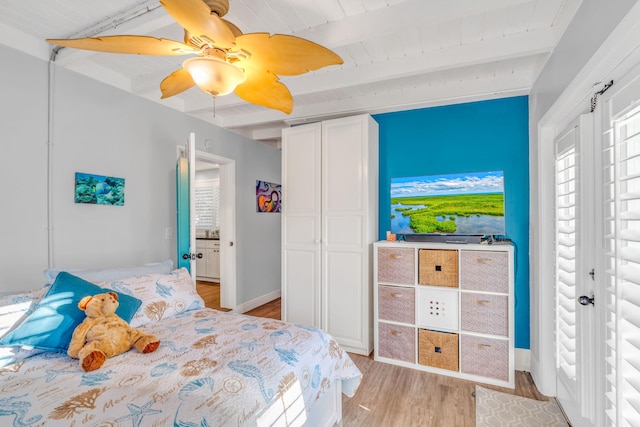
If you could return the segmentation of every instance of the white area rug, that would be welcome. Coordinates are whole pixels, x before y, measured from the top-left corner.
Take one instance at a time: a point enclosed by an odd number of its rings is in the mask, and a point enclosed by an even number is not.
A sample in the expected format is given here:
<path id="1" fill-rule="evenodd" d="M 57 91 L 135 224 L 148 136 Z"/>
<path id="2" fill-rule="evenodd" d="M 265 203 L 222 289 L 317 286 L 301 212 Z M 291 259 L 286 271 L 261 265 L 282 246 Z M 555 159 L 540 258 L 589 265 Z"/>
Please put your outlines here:
<path id="1" fill-rule="evenodd" d="M 499 427 L 508 426 L 531 427 L 552 426 L 567 427 L 568 424 L 555 400 L 545 401 L 539 401 L 503 393 L 476 386 L 476 427 Z"/>

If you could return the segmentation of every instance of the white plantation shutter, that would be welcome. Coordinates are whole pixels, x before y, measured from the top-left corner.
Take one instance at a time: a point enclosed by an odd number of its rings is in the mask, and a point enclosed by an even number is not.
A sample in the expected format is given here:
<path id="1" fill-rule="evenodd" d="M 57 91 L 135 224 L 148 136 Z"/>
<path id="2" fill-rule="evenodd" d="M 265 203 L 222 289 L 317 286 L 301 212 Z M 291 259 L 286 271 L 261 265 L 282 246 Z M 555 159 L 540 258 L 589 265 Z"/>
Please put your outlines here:
<path id="1" fill-rule="evenodd" d="M 556 141 L 556 157 L 555 172 L 556 176 L 555 193 L 555 237 L 556 263 L 555 267 L 556 279 L 556 323 L 557 367 L 559 375 L 569 389 L 575 392 L 576 384 L 576 238 L 577 226 L 576 222 L 577 206 L 576 134 L 576 128 L 572 128 Z"/>
<path id="2" fill-rule="evenodd" d="M 604 276 L 606 287 L 606 410 L 608 426 L 640 426 L 640 106 L 630 107 L 625 111 L 615 113 L 613 98 L 604 104 L 604 129 L 602 155 L 603 177 L 603 239 L 605 266 Z"/>
<path id="3" fill-rule="evenodd" d="M 213 225 L 214 230 L 220 230 L 220 189 L 219 180 L 215 180 L 213 184 Z"/>
<path id="4" fill-rule="evenodd" d="M 201 180 L 196 182 L 195 195 L 195 214 L 196 228 L 206 230 L 219 230 L 220 227 L 219 222 L 219 180 Z"/>

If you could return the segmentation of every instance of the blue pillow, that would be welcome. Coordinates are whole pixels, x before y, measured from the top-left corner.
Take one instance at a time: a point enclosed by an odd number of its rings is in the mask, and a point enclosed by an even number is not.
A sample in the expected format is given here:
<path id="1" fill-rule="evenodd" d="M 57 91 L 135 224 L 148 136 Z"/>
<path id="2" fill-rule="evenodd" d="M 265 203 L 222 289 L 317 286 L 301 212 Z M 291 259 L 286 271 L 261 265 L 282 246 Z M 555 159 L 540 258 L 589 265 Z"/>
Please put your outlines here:
<path id="1" fill-rule="evenodd" d="M 85 312 L 79 308 L 78 304 L 83 297 L 108 292 L 115 292 L 110 289 L 105 289 L 66 272 L 61 272 L 57 276 L 55 281 L 45 296 L 30 315 L 15 329 L 0 339 L 0 345 L 11 346 L 20 345 L 33 347 L 44 350 L 66 352 L 74 330 L 86 317 Z M 141 304 L 140 300 L 131 296 L 116 292 L 118 296 L 119 306 L 115 313 L 128 322 L 132 319 Z"/>

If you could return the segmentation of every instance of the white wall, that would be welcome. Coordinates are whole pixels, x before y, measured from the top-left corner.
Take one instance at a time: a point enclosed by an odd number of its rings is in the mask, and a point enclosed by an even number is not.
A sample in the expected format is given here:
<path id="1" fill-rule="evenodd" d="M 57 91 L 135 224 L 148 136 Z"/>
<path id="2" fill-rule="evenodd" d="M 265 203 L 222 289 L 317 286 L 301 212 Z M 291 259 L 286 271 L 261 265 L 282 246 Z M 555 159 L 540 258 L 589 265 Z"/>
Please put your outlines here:
<path id="1" fill-rule="evenodd" d="M 545 115 L 562 101 L 566 90 L 622 19 L 637 2 L 637 0 L 620 0 L 609 2 L 598 0 L 584 0 L 534 85 L 529 96 L 530 116 L 530 170 L 531 175 L 530 250 L 531 276 L 530 280 L 531 320 L 531 371 L 537 386 L 543 394 L 555 395 L 553 329 L 553 320 L 545 310 L 546 304 L 553 303 L 554 281 L 552 267 L 545 257 L 553 251 L 552 235 L 541 230 L 548 230 L 553 200 L 552 145 L 553 135 L 539 135 L 539 126 Z M 594 92 L 603 86 L 598 81 L 585 83 Z M 584 114 L 590 110 L 587 96 L 584 105 L 579 107 Z M 539 146 L 540 139 L 546 142 L 545 146 Z"/>
<path id="2" fill-rule="evenodd" d="M 42 269 L 47 267 L 47 195 L 46 191 L 47 163 L 47 63 L 15 52 L 0 46 L 0 54 L 3 58 L 0 72 L 0 169 L 0 290 L 23 289 L 36 286 L 43 283 Z M 16 60 L 18 66 L 9 66 Z"/>
<path id="3" fill-rule="evenodd" d="M 196 132 L 196 149 L 236 160 L 237 300 L 239 304 L 280 289 L 279 252 L 271 248 L 280 242 L 280 216 L 255 216 L 255 180 L 260 179 L 278 182 L 280 175 L 280 151 L 232 133 L 200 120 L 72 72 L 54 67 L 52 109 L 52 211 L 53 239 L 51 255 L 52 265 L 47 264 L 47 63 L 0 44 L 3 65 L 0 69 L 0 135 L 2 147 L 0 231 L 0 291 L 35 288 L 43 283 L 42 270 L 48 267 L 92 268 L 136 265 L 175 257 L 175 240 L 165 240 L 165 228 L 175 229 L 175 170 L 176 146 L 183 144 L 190 132 Z M 125 205 L 121 207 L 74 204 L 74 172 L 84 172 L 125 178 Z M 213 141 L 214 148 L 208 151 L 204 148 L 204 139 Z"/>

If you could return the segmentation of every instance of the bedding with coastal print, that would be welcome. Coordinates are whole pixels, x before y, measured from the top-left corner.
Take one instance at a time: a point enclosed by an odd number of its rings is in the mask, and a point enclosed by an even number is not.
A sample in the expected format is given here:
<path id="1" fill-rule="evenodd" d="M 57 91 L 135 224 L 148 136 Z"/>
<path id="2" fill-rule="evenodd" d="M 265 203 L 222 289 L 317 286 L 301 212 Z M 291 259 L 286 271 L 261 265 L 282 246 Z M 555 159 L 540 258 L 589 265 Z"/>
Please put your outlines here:
<path id="1" fill-rule="evenodd" d="M 362 374 L 333 338 L 319 329 L 275 320 L 222 312 L 210 308 L 185 312 L 139 328 L 161 338 L 161 345 L 154 353 L 142 354 L 133 349 L 122 355 L 107 359 L 98 371 L 84 372 L 77 361 L 62 353 L 46 352 L 20 361 L 0 369 L 0 425 L 27 426 L 239 426 L 272 425 L 277 417 L 294 418 L 305 414 L 315 401 L 327 391 L 334 381 L 341 381 L 343 393 L 352 397 L 359 384 Z"/>

